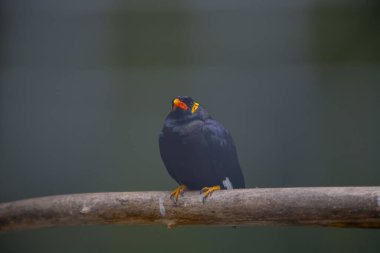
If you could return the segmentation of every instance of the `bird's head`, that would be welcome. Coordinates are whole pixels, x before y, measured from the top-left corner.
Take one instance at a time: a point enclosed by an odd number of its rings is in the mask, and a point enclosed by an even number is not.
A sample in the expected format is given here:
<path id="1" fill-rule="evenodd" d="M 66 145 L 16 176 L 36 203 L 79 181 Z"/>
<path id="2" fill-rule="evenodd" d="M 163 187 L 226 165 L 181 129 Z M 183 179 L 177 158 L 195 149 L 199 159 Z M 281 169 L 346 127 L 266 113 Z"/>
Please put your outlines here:
<path id="1" fill-rule="evenodd" d="M 199 107 L 199 103 L 195 102 L 191 97 L 185 96 L 178 96 L 172 100 L 172 112 L 174 112 L 178 114 L 182 114 L 184 115 L 189 114 L 187 115 L 193 114 L 197 111 Z"/>
<path id="2" fill-rule="evenodd" d="M 208 117 L 206 110 L 202 107 L 190 97 L 188 96 L 177 96 L 179 97 L 175 97 L 172 101 L 172 106 L 171 111 L 168 116 L 168 119 L 181 122 L 189 121 L 197 119 L 203 119 Z"/>

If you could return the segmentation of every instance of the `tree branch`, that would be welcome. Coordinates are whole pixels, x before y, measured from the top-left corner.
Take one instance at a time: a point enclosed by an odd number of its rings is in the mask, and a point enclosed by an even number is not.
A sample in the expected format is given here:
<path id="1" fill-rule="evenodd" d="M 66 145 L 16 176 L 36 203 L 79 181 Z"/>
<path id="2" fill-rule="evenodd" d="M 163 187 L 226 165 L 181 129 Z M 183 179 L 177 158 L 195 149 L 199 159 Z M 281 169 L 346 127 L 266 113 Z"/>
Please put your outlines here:
<path id="1" fill-rule="evenodd" d="M 187 225 L 249 226 L 316 226 L 370 228 L 380 228 L 380 187 L 323 187 L 319 188 L 278 188 L 227 190 L 216 192 L 203 203 L 198 192 L 186 192 L 175 205 L 170 199 L 168 192 L 124 192 L 63 195 L 29 199 L 0 204 L 0 232 L 51 227 L 91 224 L 165 224 L 169 227 Z"/>

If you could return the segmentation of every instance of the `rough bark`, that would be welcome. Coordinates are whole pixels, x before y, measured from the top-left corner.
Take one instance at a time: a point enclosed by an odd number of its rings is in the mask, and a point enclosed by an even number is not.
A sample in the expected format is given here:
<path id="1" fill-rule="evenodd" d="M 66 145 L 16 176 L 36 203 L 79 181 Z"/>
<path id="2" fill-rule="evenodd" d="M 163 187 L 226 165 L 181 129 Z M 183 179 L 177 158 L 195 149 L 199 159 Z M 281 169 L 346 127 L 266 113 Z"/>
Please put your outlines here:
<path id="1" fill-rule="evenodd" d="M 168 192 L 128 192 L 94 193 L 53 196 L 29 199 L 0 204 L 0 232 L 30 229 L 90 224 L 164 224 L 169 227 L 188 225 L 242 226 L 315 226 L 369 228 L 380 228 L 380 187 L 323 187 L 319 188 L 280 188 L 225 190 L 216 192 L 203 203 L 198 192 L 186 192 L 176 204 L 170 199 Z"/>

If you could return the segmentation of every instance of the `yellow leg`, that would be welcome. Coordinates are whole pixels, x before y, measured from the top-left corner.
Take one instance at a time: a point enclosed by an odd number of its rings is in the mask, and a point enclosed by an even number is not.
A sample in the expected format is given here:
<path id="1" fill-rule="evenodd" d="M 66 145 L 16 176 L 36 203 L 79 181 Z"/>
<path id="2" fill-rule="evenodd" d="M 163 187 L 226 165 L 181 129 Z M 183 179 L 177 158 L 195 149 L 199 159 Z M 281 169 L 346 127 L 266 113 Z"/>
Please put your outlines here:
<path id="1" fill-rule="evenodd" d="M 176 188 L 176 189 L 171 192 L 170 197 L 170 198 L 174 200 L 174 202 L 177 202 L 180 195 L 183 195 L 183 193 L 187 188 L 188 187 L 184 185 L 180 185 L 180 186 Z"/>
<path id="2" fill-rule="evenodd" d="M 204 202 L 207 197 L 211 196 L 214 191 L 221 190 L 221 187 L 218 185 L 210 187 L 205 187 L 201 189 L 201 194 L 203 194 L 202 201 Z"/>

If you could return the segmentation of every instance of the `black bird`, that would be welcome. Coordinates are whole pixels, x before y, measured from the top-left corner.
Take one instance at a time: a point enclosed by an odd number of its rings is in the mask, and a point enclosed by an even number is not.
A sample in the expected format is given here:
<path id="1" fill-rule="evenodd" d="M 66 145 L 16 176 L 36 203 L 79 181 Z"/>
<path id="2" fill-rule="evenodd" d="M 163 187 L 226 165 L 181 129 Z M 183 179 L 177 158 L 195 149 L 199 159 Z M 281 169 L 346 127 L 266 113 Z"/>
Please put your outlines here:
<path id="1" fill-rule="evenodd" d="M 159 137 L 160 154 L 167 170 L 171 176 L 180 186 L 171 193 L 171 199 L 173 197 L 176 202 L 185 189 L 194 190 L 200 190 L 203 195 L 203 200 L 214 191 L 224 189 L 245 188 L 244 178 L 240 167 L 234 142 L 228 130 L 221 124 L 212 118 L 203 107 L 196 102 L 191 97 L 185 96 L 178 96 L 172 102 L 172 109 L 165 120 L 164 125 Z"/>

